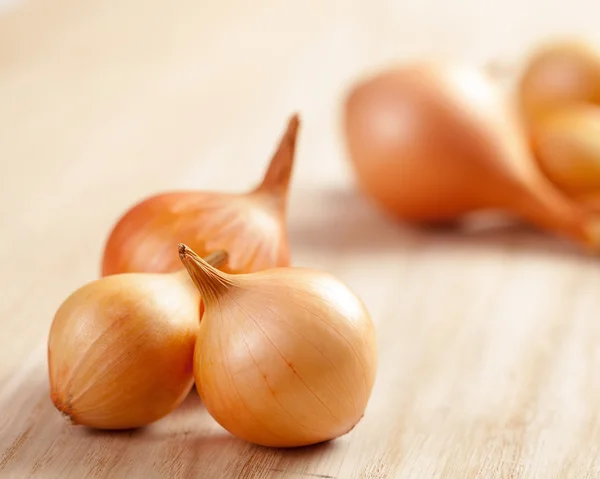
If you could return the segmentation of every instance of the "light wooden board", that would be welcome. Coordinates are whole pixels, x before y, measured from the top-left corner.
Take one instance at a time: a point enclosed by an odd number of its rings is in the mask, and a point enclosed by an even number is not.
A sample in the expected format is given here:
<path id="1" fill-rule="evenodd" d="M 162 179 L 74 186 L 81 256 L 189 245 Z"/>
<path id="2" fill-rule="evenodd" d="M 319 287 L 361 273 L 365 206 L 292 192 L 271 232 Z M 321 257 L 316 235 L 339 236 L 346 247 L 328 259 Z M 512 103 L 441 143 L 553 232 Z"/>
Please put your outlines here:
<path id="1" fill-rule="evenodd" d="M 308 0 L 301 2 L 223 0 L 219 2 L 138 0 L 104 1 L 52 0 L 2 6 L 0 29 L 0 477 L 247 478 L 595 478 L 600 476 L 600 263 L 570 246 L 529 230 L 510 227 L 486 231 L 423 231 L 392 223 L 356 193 L 339 134 L 339 103 L 351 80 L 375 67 L 413 56 L 450 56 L 479 64 L 515 62 L 533 43 L 549 34 L 576 31 L 600 43 L 596 0 L 463 1 L 421 0 L 417 2 Z M 192 187 L 240 191 L 252 187 L 260 178 L 285 122 L 292 111 L 299 111 L 303 120 L 288 218 L 295 264 L 328 269 L 350 284 L 367 303 L 379 331 L 380 365 L 375 389 L 364 419 L 349 435 L 326 444 L 290 451 L 255 447 L 230 436 L 213 422 L 194 393 L 174 414 L 142 431 L 114 434 L 93 432 L 66 424 L 49 401 L 44 341 L 55 309 L 74 288 L 98 276 L 102 245 L 115 219 L 133 202 L 161 190 Z"/>

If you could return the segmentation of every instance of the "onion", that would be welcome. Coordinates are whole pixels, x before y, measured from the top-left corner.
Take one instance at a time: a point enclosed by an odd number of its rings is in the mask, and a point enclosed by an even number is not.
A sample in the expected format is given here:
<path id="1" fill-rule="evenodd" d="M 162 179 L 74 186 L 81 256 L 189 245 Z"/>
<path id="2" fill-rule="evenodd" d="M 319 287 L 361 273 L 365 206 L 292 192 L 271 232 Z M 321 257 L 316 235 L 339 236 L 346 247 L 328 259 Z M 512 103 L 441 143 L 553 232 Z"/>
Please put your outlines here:
<path id="1" fill-rule="evenodd" d="M 308 445 L 332 439 L 348 433 L 362 418 L 373 387 L 377 366 L 377 349 L 375 328 L 368 312 L 361 300 L 340 280 L 324 272 L 303 268 L 275 268 L 251 274 L 231 275 L 217 270 L 184 245 L 180 245 L 181 259 L 202 296 L 206 310 L 199 329 L 194 358 L 194 374 L 198 391 L 207 410 L 224 428 L 241 439 L 260 445 L 276 447 L 291 447 Z"/>
<path id="2" fill-rule="evenodd" d="M 111 275 L 91 282 L 79 288 L 64 301 L 55 314 L 48 338 L 48 362 L 51 399 L 57 409 L 74 424 L 101 429 L 127 429 L 145 426 L 165 416 L 177 407 L 189 393 L 193 384 L 193 358 L 197 332 L 200 324 L 199 305 L 201 298 L 185 269 L 172 273 L 136 273 Z M 221 251 L 212 254 L 206 258 L 209 263 L 220 265 L 226 261 L 227 255 Z"/>
<path id="3" fill-rule="evenodd" d="M 534 122 L 539 118 L 556 109 L 575 103 L 600 103 L 600 57 L 595 49 L 583 41 L 572 40 L 570 41 L 559 41 L 545 44 L 535 50 L 526 63 L 518 85 L 518 92 L 524 116 L 528 122 Z"/>
<path id="4" fill-rule="evenodd" d="M 286 223 L 288 191 L 293 167 L 296 139 L 300 123 L 299 115 L 294 114 L 290 118 L 261 183 L 250 191 L 239 193 L 229 193 L 214 191 L 179 191 L 154 195 L 135 205 L 122 216 L 112 230 L 106 243 L 103 257 L 102 272 L 104 276 L 121 273 L 138 272 L 172 272 L 182 268 L 177 255 L 173 253 L 173 246 L 184 240 L 203 256 L 215 251 L 228 251 L 228 262 L 221 268 L 227 272 L 242 273 L 258 271 L 276 266 L 285 266 L 291 263 Z"/>
<path id="5" fill-rule="evenodd" d="M 548 177 L 560 188 L 571 195 L 583 199 L 600 196 L 600 106 L 588 104 L 576 104 L 571 106 L 566 106 L 538 120 L 532 128 L 532 144 L 541 167 Z"/>
<path id="6" fill-rule="evenodd" d="M 533 157 L 516 112 L 490 80 L 478 70 L 467 66 L 418 63 L 384 71 L 353 86 L 346 99 L 344 124 L 349 156 L 361 189 L 394 217 L 417 222 L 436 222 L 454 220 L 470 212 L 489 209 L 503 209 L 558 234 L 589 245 L 596 245 L 599 240 L 595 218 L 583 207 L 566 196 L 543 175 Z"/>

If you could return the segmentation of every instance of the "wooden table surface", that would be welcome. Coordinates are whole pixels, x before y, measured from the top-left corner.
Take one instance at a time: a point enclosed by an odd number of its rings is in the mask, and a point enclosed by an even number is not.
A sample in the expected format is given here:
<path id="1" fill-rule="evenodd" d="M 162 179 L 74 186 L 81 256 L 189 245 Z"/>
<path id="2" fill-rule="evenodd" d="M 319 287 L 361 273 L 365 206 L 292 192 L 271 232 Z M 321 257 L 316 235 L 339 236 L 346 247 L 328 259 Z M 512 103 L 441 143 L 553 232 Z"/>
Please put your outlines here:
<path id="1" fill-rule="evenodd" d="M 0 7 L 0 477 L 84 478 L 304 478 L 600 478 L 600 263 L 569 245 L 519 226 L 467 231 L 427 231 L 392 223 L 356 193 L 339 134 L 339 103 L 350 81 L 373 68 L 414 56 L 450 56 L 480 64 L 515 61 L 535 42 L 555 33 L 576 32 L 600 43 L 597 0 L 463 1 L 422 0 L 418 2 L 305 0 L 301 2 L 222 0 L 218 2 L 139 0 L 43 0 Z M 194 393 L 178 411 L 142 431 L 118 433 L 95 432 L 66 424 L 50 402 L 46 366 L 46 337 L 55 309 L 73 289 L 98 276 L 102 246 L 115 219 L 136 200 L 174 187 L 243 191 L 258 182 L 288 116 L 298 109 L 303 120 L 291 195 L 289 224 L 294 263 L 329 270 L 347 282 L 366 301 L 379 331 L 380 366 L 373 395 L 363 420 L 350 434 L 325 444 L 292 451 L 256 447 L 230 436 L 209 417 Z"/>

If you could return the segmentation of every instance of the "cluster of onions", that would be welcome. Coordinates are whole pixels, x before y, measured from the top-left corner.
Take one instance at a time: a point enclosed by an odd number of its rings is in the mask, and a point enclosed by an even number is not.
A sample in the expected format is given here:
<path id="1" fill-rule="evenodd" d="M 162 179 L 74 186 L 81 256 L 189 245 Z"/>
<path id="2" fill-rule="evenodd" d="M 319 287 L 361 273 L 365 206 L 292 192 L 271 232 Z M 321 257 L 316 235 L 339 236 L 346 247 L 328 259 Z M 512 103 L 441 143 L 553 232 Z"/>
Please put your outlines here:
<path id="1" fill-rule="evenodd" d="M 194 384 L 210 414 L 226 429 L 242 439 L 261 445 L 279 447 L 303 446 L 333 439 L 350 431 L 362 418 L 373 387 L 377 365 L 375 328 L 363 303 L 347 286 L 329 274 L 309 269 L 288 267 L 289 259 L 285 225 L 285 204 L 299 119 L 295 116 L 291 121 L 262 184 L 250 193 L 235 196 L 216 193 L 169 194 L 149 199 L 126 214 L 114 230 L 106 248 L 104 276 L 78 289 L 57 309 L 47 342 L 51 399 L 56 407 L 75 424 L 101 429 L 127 429 L 145 426 L 167 415 L 182 402 Z M 183 243 L 170 246 L 179 266 L 174 265 L 167 247 L 178 236 L 188 237 L 201 248 L 203 258 Z"/>
<path id="2" fill-rule="evenodd" d="M 552 182 L 571 197 L 593 209 L 598 210 L 600 195 L 600 54 L 586 43 L 579 41 L 551 42 L 541 47 L 529 58 L 518 85 L 518 93 L 524 119 L 528 128 L 532 147 L 540 167 Z"/>
<path id="3" fill-rule="evenodd" d="M 593 248 L 600 245 L 600 219 L 596 213 L 600 188 L 600 113 L 592 103 L 600 100 L 600 61 L 589 49 L 569 43 L 541 50 L 531 58 L 522 76 L 516 99 L 504 93 L 490 77 L 475 67 L 453 63 L 414 62 L 380 72 L 353 85 L 347 95 L 344 107 L 344 130 L 349 156 L 361 189 L 391 215 L 404 220 L 429 223 L 454 221 L 469 213 L 481 210 L 504 210 L 554 233 Z"/>

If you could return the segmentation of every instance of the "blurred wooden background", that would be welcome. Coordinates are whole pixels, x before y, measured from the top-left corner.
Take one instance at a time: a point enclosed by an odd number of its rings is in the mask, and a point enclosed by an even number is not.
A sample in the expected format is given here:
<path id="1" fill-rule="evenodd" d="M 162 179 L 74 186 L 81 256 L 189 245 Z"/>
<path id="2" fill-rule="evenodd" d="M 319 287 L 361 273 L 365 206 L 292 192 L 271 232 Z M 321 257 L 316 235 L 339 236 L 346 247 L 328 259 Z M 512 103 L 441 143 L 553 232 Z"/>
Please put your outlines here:
<path id="1" fill-rule="evenodd" d="M 395 1 L 242 1 L 42 0 L 0 3 L 0 477 L 173 477 L 468 478 L 597 478 L 600 473 L 600 354 L 597 345 L 600 340 L 600 265 L 571 246 L 528 230 L 509 228 L 487 232 L 423 231 L 391 223 L 355 192 L 339 133 L 339 106 L 345 90 L 356 77 L 395 61 L 423 56 L 450 58 L 512 70 L 536 43 L 551 36 L 578 34 L 600 45 L 599 6 L 595 0 Z M 352 433 L 328 444 L 292 451 L 269 450 L 248 445 L 228 435 L 211 420 L 193 395 L 179 411 L 143 431 L 118 434 L 96 433 L 68 426 L 50 404 L 46 375 L 45 338 L 55 309 L 74 288 L 98 276 L 103 243 L 114 221 L 131 203 L 155 192 L 177 188 L 244 190 L 258 182 L 290 112 L 299 111 L 303 120 L 290 204 L 290 229 L 295 263 L 327 269 L 348 282 L 368 304 L 380 335 L 380 370 L 366 417 Z"/>

